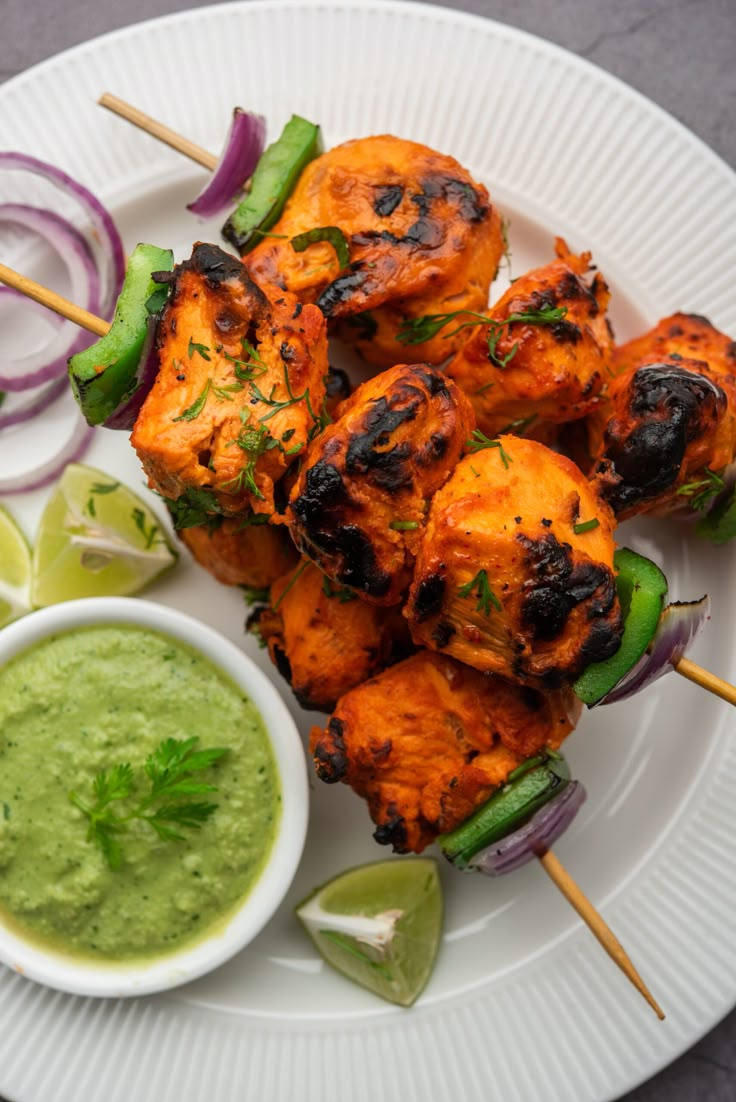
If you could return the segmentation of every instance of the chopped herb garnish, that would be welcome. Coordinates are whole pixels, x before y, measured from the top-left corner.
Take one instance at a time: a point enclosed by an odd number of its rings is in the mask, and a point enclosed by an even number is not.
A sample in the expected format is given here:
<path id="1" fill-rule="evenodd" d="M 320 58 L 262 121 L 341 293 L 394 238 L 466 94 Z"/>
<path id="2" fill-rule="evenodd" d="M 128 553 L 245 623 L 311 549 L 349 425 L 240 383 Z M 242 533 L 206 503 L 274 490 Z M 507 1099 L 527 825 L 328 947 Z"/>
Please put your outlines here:
<path id="1" fill-rule="evenodd" d="M 221 484 L 220 490 L 228 489 L 230 493 L 234 494 L 243 492 L 244 485 L 259 500 L 266 500 L 255 481 L 255 471 L 258 458 L 267 451 L 279 446 L 279 442 L 271 436 L 268 430 L 262 426 L 255 428 L 247 424 L 232 443 L 241 449 L 248 457 L 246 464 L 235 477 Z M 242 419 L 244 411 L 240 411 Z"/>
<path id="2" fill-rule="evenodd" d="M 367 340 L 372 340 L 375 336 L 378 330 L 378 324 L 372 314 L 368 311 L 364 311 L 350 316 L 345 319 L 345 324 L 358 330 L 357 335 L 358 339 Z"/>
<path id="3" fill-rule="evenodd" d="M 700 480 L 684 484 L 677 490 L 677 495 L 686 496 L 692 498 L 690 504 L 695 511 L 703 512 L 725 488 L 725 483 L 722 477 L 708 468 L 704 472 L 705 477 Z"/>
<path id="4" fill-rule="evenodd" d="M 235 381 L 237 382 L 220 387 L 213 385 L 212 390 L 216 397 L 222 400 L 233 401 L 232 394 L 242 391 L 244 388 L 244 383 L 240 381 Z"/>
<path id="5" fill-rule="evenodd" d="M 593 518 L 587 521 L 573 524 L 573 532 L 578 535 L 596 529 L 600 523 L 597 518 Z"/>
<path id="6" fill-rule="evenodd" d="M 325 574 L 322 581 L 322 592 L 329 598 L 336 598 L 342 604 L 357 598 L 357 594 L 347 588 L 335 587 L 334 588 L 329 578 Z"/>
<path id="7" fill-rule="evenodd" d="M 197 418 L 204 408 L 211 386 L 212 380 L 208 379 L 203 390 L 195 402 L 186 409 L 178 416 L 174 418 L 174 422 L 185 421 L 191 421 Z"/>
<path id="8" fill-rule="evenodd" d="M 310 245 L 323 242 L 329 243 L 335 251 L 340 269 L 347 267 L 350 262 L 349 244 L 345 235 L 339 227 L 333 226 L 326 226 L 312 229 L 291 238 L 291 245 L 295 252 L 304 252 Z"/>
<path id="9" fill-rule="evenodd" d="M 546 306 L 539 310 L 531 310 L 512 313 L 505 319 L 499 320 L 469 310 L 461 310 L 444 314 L 427 315 L 407 321 L 397 335 L 397 340 L 405 344 L 419 344 L 436 336 L 442 328 L 452 320 L 462 315 L 468 316 L 471 320 L 465 321 L 444 335 L 442 339 L 448 339 L 464 329 L 481 325 L 488 327 L 487 343 L 489 360 L 501 369 L 506 367 L 516 353 L 518 346 L 517 342 L 505 356 L 500 357 L 497 351 L 497 344 L 504 331 L 513 324 L 520 323 L 548 325 L 554 324 L 566 317 L 567 307 L 558 307 Z M 487 388 L 487 384 L 478 393 Z"/>
<path id="10" fill-rule="evenodd" d="M 96 508 L 94 498 L 90 497 L 87 502 L 86 507 L 86 511 L 92 518 L 96 517 Z"/>
<path id="11" fill-rule="evenodd" d="M 309 560 L 305 559 L 296 571 L 291 579 L 282 592 L 277 600 L 273 605 L 273 611 L 277 611 L 278 608 L 286 595 L 292 588 L 304 571 L 310 564 Z"/>
<path id="12" fill-rule="evenodd" d="M 150 529 L 146 524 L 146 513 L 140 508 L 134 508 L 132 512 L 132 518 L 136 527 L 142 535 L 145 541 L 145 550 L 150 549 L 155 541 L 160 528 L 155 524 L 151 524 Z"/>
<path id="13" fill-rule="evenodd" d="M 517 435 L 521 435 L 537 420 L 538 414 L 533 414 L 525 418 L 520 418 L 512 421 L 501 430 L 498 435 L 504 435 L 508 434 Z"/>
<path id="14" fill-rule="evenodd" d="M 189 487 L 177 500 L 164 499 L 171 515 L 175 530 L 179 531 L 186 528 L 207 526 L 211 531 L 222 523 L 223 518 L 220 514 L 220 506 L 214 493 L 211 489 Z"/>
<path id="15" fill-rule="evenodd" d="M 109 494 L 117 490 L 120 486 L 120 482 L 108 483 L 95 482 L 90 488 L 91 494 L 105 495 Z"/>
<path id="16" fill-rule="evenodd" d="M 486 570 L 482 568 L 472 580 L 459 588 L 457 593 L 461 597 L 467 597 L 473 595 L 477 597 L 476 611 L 482 611 L 487 617 L 490 613 L 491 604 L 499 613 L 502 609 L 500 601 L 493 592 L 488 581 Z"/>
<path id="17" fill-rule="evenodd" d="M 501 444 L 500 440 L 487 437 L 481 430 L 475 429 L 472 434 L 472 438 L 466 441 L 466 446 L 469 451 L 474 453 L 487 448 L 497 448 L 504 466 L 507 470 L 512 460 Z"/>
<path id="18" fill-rule="evenodd" d="M 252 513 L 240 520 L 239 524 L 235 527 L 235 532 L 239 532 L 248 527 L 255 526 L 260 526 L 268 524 L 270 520 L 270 515 L 263 513 Z"/>
<path id="19" fill-rule="evenodd" d="M 261 604 L 268 603 L 269 599 L 269 587 L 251 587 L 243 585 L 241 587 L 244 595 L 244 599 L 247 604 Z"/>
<path id="20" fill-rule="evenodd" d="M 413 530 L 419 528 L 419 522 L 408 520 L 392 520 L 389 524 L 390 529 L 399 531 L 406 530 Z"/>
<path id="21" fill-rule="evenodd" d="M 192 801 L 189 797 L 217 792 L 217 786 L 193 780 L 191 775 L 210 768 L 229 751 L 223 748 L 195 749 L 198 739 L 196 735 L 188 739 L 165 739 L 146 760 L 144 768 L 151 790 L 121 814 L 116 814 L 111 805 L 133 798 L 135 777 L 131 765 L 126 762 L 98 772 L 93 781 L 94 804 L 85 802 L 74 792 L 69 792 L 69 799 L 89 820 L 87 839 L 100 847 L 110 867 L 115 870 L 120 866 L 122 854 L 119 839 L 133 820 L 149 824 L 161 841 L 181 841 L 184 836 L 175 828 L 186 827 L 198 830 L 217 808 L 216 804 Z"/>
<path id="22" fill-rule="evenodd" d="M 204 359 L 209 362 L 211 358 L 209 354 L 210 350 L 208 346 L 195 342 L 190 336 L 188 347 L 188 357 L 191 359 L 194 353 L 197 352 Z"/>
<path id="23" fill-rule="evenodd" d="M 472 464 L 470 464 L 470 468 L 476 478 L 480 477 L 480 472 L 478 472 Z"/>

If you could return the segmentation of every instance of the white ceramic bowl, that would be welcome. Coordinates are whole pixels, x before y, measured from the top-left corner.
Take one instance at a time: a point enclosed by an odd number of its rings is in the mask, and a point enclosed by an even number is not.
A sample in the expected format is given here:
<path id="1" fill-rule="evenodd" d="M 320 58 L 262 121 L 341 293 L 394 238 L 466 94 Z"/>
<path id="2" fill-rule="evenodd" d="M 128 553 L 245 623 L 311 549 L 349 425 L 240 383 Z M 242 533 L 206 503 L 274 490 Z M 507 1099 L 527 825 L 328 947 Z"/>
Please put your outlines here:
<path id="1" fill-rule="evenodd" d="M 129 965 L 87 961 L 51 952 L 25 939 L 0 922 L 0 960 L 14 970 L 48 986 L 71 993 L 106 997 L 135 996 L 168 989 L 190 981 L 222 964 L 250 942 L 268 922 L 288 890 L 298 866 L 305 840 L 308 814 L 308 787 L 305 757 L 299 733 L 280 695 L 264 673 L 230 641 L 194 618 L 161 605 L 132 598 L 95 598 L 62 603 L 31 614 L 0 631 L 0 666 L 53 633 L 99 624 L 130 624 L 159 631 L 181 641 L 200 652 L 245 691 L 259 711 L 268 732 L 279 776 L 282 805 L 281 819 L 267 864 L 244 900 L 225 927 L 178 952 Z"/>

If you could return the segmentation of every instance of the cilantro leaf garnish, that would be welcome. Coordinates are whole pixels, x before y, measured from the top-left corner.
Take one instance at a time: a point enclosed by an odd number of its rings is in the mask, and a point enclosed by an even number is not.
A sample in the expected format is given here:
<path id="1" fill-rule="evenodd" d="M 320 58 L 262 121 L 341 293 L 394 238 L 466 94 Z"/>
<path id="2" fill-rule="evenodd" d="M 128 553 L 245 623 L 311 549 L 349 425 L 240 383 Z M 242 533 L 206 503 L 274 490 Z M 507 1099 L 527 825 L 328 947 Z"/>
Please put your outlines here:
<path id="1" fill-rule="evenodd" d="M 137 786 L 135 773 L 128 762 L 97 773 L 92 784 L 93 803 L 84 801 L 73 791 L 69 792 L 69 799 L 88 819 L 87 840 L 98 845 L 111 869 L 118 869 L 122 860 L 121 836 L 125 835 L 134 821 L 148 824 L 163 841 L 184 840 L 177 826 L 198 830 L 216 809 L 217 804 L 190 799 L 218 791 L 216 786 L 193 778 L 193 774 L 208 770 L 229 751 L 225 748 L 196 749 L 198 738 L 194 736 L 187 739 L 166 738 L 146 759 L 144 771 L 149 783 L 149 791 L 131 805 L 123 806 L 125 801 L 132 801 Z"/>
<path id="2" fill-rule="evenodd" d="M 203 390 L 197 399 L 178 416 L 173 419 L 174 422 L 185 421 L 191 421 L 197 418 L 204 408 L 212 384 L 212 380 L 208 379 Z"/>
<path id="3" fill-rule="evenodd" d="M 512 460 L 501 444 L 500 440 L 486 436 L 480 429 L 474 429 L 471 439 L 466 441 L 466 447 L 472 454 L 487 448 L 497 448 L 504 467 L 508 469 Z"/>
<path id="4" fill-rule="evenodd" d="M 491 588 L 488 579 L 486 569 L 481 569 L 469 582 L 458 588 L 458 594 L 461 598 L 473 595 L 477 597 L 476 611 L 482 611 L 484 615 L 489 616 L 491 604 L 499 613 L 502 609 L 500 601 Z"/>

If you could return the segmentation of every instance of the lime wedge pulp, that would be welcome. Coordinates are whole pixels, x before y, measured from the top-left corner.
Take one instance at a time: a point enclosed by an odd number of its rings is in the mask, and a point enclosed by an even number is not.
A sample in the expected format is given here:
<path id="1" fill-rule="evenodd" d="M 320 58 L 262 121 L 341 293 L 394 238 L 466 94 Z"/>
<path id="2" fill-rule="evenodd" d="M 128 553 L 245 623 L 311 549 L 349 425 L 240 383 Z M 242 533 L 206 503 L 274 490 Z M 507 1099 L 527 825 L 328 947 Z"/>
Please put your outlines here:
<path id="1" fill-rule="evenodd" d="M 0 628 L 29 611 L 30 607 L 29 590 L 31 575 L 31 549 L 25 537 L 9 513 L 0 506 Z"/>
<path id="2" fill-rule="evenodd" d="M 136 593 L 174 563 L 178 557 L 167 542 L 160 520 L 136 494 L 112 477 L 96 469 L 79 464 L 69 464 L 42 514 L 34 553 L 31 598 L 34 607 L 45 606 L 77 598 L 99 596 L 124 596 Z"/>
<path id="3" fill-rule="evenodd" d="M 437 955 L 441 936 L 443 904 L 437 863 L 431 858 L 401 858 L 360 866 L 339 875 L 318 889 L 297 906 L 296 913 L 324 959 L 343 975 L 387 1000 L 405 1007 L 412 1005 L 427 983 Z"/>

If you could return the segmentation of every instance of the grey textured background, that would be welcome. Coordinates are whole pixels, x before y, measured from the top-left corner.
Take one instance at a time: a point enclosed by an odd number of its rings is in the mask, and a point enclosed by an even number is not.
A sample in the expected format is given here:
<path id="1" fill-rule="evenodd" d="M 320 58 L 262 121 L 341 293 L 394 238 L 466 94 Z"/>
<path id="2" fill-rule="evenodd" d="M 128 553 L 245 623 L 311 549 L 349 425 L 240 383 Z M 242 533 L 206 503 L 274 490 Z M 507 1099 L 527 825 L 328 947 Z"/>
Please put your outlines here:
<path id="1" fill-rule="evenodd" d="M 444 5 L 505 22 L 555 42 L 611 72 L 669 111 L 736 169 L 736 0 L 562 0 L 444 0 Z M 57 0 L 0 0 L 0 81 L 8 79 L 46 57 L 99 34 L 155 16 L 207 3 L 179 3 L 175 0 Z M 626 1102 L 736 1102 L 736 1012 L 729 1017 L 673 1065 L 626 1097 Z M 100 1102 L 104 1100 L 79 1099 L 83 1102 Z"/>

